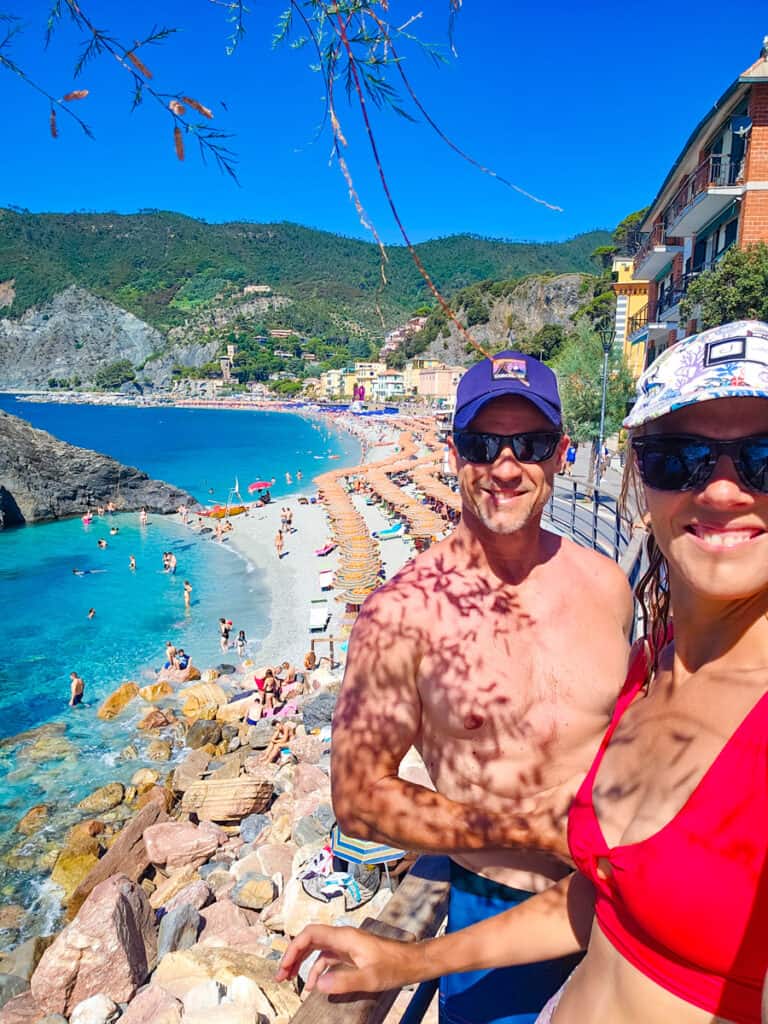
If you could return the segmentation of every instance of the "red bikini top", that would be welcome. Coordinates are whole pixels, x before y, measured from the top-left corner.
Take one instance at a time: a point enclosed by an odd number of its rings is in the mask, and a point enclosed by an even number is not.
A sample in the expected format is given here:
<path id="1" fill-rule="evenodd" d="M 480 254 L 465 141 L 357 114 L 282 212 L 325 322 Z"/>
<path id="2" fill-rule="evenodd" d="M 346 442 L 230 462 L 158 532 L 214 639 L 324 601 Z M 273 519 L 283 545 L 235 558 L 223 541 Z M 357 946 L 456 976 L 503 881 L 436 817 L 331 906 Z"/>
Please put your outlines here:
<path id="1" fill-rule="evenodd" d="M 594 883 L 596 920 L 605 936 L 625 959 L 663 988 L 712 1014 L 740 1024 L 761 1024 L 761 990 L 768 963 L 768 692 L 756 702 L 677 814 L 669 823 L 644 841 L 608 847 L 594 809 L 592 788 L 606 749 L 623 714 L 644 684 L 648 662 L 642 652 L 632 663 L 611 722 L 591 768 L 572 804 L 568 826 L 569 847 L 577 867 Z M 611 865 L 607 877 L 598 874 L 599 858 Z"/>

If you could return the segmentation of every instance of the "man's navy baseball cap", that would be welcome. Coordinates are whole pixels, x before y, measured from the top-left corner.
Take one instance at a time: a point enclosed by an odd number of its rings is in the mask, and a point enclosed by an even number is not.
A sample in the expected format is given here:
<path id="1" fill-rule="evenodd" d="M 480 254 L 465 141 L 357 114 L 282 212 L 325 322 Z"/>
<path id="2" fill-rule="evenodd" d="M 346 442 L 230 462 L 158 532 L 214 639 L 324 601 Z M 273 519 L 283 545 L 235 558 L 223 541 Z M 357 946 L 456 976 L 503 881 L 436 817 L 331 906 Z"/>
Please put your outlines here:
<path id="1" fill-rule="evenodd" d="M 562 421 L 561 406 L 556 377 L 552 370 L 534 357 L 515 351 L 507 350 L 482 360 L 470 368 L 459 381 L 453 423 L 453 430 L 465 430 L 480 411 L 488 402 L 505 395 L 513 395 L 525 398 L 543 413 L 557 429 L 561 428 Z"/>

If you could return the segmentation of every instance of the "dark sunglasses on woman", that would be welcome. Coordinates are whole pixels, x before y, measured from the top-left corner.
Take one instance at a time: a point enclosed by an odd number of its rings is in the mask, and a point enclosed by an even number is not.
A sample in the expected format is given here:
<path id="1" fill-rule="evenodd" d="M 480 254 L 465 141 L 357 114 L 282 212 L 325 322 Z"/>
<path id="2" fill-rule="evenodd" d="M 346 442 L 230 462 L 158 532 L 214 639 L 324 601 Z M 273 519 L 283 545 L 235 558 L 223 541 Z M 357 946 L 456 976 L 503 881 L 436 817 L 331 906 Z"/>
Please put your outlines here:
<path id="1" fill-rule="evenodd" d="M 751 490 L 768 494 L 768 436 L 756 436 L 724 441 L 693 435 L 651 435 L 633 439 L 632 446 L 636 454 L 640 475 L 644 483 L 653 490 L 670 491 L 684 491 L 704 486 L 710 478 L 721 455 L 729 455 L 742 483 Z"/>
<path id="2" fill-rule="evenodd" d="M 453 438 L 458 452 L 462 459 L 477 464 L 491 464 L 496 460 L 504 447 L 510 447 L 516 460 L 522 463 L 541 463 L 552 457 L 562 437 L 560 432 L 536 431 L 505 435 L 495 433 L 466 431 L 454 431 Z"/>

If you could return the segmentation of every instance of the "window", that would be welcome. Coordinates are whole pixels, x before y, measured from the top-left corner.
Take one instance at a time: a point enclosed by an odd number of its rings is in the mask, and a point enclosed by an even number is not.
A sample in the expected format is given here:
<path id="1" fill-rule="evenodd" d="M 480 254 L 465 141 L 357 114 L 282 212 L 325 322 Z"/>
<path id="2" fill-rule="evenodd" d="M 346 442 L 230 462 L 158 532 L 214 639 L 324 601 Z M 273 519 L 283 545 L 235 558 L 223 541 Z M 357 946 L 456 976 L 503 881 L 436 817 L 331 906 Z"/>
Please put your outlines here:
<path id="1" fill-rule="evenodd" d="M 692 263 L 692 272 L 697 273 L 704 269 L 706 261 L 706 257 L 707 237 L 696 241 L 693 252 Z"/>

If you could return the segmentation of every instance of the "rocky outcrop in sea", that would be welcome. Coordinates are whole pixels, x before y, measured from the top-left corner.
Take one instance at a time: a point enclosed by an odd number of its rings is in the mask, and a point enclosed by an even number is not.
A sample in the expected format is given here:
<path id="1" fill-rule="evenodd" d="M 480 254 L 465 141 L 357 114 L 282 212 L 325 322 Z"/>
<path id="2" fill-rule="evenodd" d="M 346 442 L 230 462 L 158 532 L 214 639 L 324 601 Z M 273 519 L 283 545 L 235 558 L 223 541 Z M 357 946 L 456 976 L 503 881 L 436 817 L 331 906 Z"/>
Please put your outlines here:
<path id="1" fill-rule="evenodd" d="M 195 500 L 190 495 L 166 483 L 154 480 L 138 469 L 126 466 L 102 454 L 70 445 L 14 416 L 0 412 L 0 528 L 28 523 L 82 515 L 87 509 L 113 502 L 117 511 L 130 511 L 146 507 L 149 512 L 168 513 L 176 511 L 180 504 L 195 505 Z"/>

